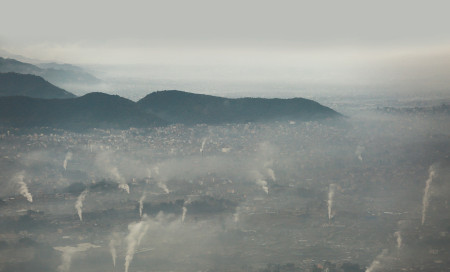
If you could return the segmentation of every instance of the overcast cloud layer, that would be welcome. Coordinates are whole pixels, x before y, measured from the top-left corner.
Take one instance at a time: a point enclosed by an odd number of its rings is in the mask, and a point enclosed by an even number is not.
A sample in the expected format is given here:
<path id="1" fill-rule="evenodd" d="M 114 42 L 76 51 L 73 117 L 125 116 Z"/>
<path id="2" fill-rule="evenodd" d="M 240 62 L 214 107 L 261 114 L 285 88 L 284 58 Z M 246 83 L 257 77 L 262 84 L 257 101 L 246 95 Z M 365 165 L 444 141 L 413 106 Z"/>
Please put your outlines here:
<path id="1" fill-rule="evenodd" d="M 39 60 L 65 62 L 77 64 L 137 65 L 161 66 L 158 77 L 178 80 L 184 77 L 194 80 L 208 79 L 260 81 L 281 81 L 296 84 L 361 85 L 380 84 L 422 89 L 434 89 L 446 92 L 450 70 L 450 18 L 447 13 L 450 7 L 447 1 L 275 1 L 113 1 L 17 1 L 3 0 L 1 6 L 6 7 L 0 19 L 0 49 Z M 154 73 L 145 73 L 146 69 L 139 69 L 142 77 L 156 77 Z"/>

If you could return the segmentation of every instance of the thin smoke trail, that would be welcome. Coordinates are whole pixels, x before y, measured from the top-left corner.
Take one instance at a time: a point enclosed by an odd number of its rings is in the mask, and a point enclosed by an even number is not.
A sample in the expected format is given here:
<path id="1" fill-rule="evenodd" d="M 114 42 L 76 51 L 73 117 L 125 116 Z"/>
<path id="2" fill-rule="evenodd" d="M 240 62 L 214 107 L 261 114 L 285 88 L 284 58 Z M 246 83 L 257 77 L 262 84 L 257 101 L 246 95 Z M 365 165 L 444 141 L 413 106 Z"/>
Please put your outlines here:
<path id="1" fill-rule="evenodd" d="M 64 170 L 67 170 L 67 166 L 68 160 L 69 162 L 72 158 L 72 154 L 73 156 L 72 152 L 69 151 L 66 155 L 64 160 L 63 162 L 63 166 Z"/>
<path id="2" fill-rule="evenodd" d="M 154 177 L 158 177 L 159 175 L 159 167 L 157 166 L 155 166 L 151 169 L 153 170 L 147 169 L 148 182 L 149 181 L 150 183 L 150 178 Z M 161 189 L 167 194 L 171 193 L 167 186 L 163 181 L 158 181 L 157 184 L 157 186 Z"/>
<path id="3" fill-rule="evenodd" d="M 431 190 L 431 184 L 436 174 L 433 166 L 430 166 L 429 169 L 429 176 L 427 180 L 426 181 L 426 185 L 422 202 L 422 218 L 421 222 L 423 226 L 424 225 L 426 216 L 426 214 L 429 204 L 431 193 L 430 188 Z"/>
<path id="4" fill-rule="evenodd" d="M 236 223 L 240 222 L 239 221 L 239 217 L 240 207 L 237 207 L 235 213 L 233 215 L 233 221 Z"/>
<path id="5" fill-rule="evenodd" d="M 112 237 L 109 243 L 109 247 L 112 258 L 113 263 L 113 267 L 116 267 L 117 253 L 116 247 L 120 244 L 120 239 L 118 234 L 113 232 Z"/>
<path id="6" fill-rule="evenodd" d="M 251 177 L 254 179 L 255 179 L 255 184 L 259 186 L 266 194 L 269 194 L 269 190 L 267 182 L 264 178 L 264 177 L 259 171 L 255 170 L 254 170 L 250 172 Z"/>
<path id="7" fill-rule="evenodd" d="M 111 240 L 109 244 L 111 254 L 113 262 L 113 267 L 116 267 L 117 251 L 116 253 L 115 242 L 114 240 Z"/>
<path id="8" fill-rule="evenodd" d="M 33 202 L 33 198 L 31 194 L 28 189 L 27 185 L 24 181 L 24 176 L 23 171 L 16 176 L 16 181 L 19 186 L 19 193 L 26 198 L 29 203 Z"/>
<path id="9" fill-rule="evenodd" d="M 381 266 L 381 261 L 387 254 L 388 252 L 385 248 L 374 260 L 368 268 L 367 268 L 365 272 L 372 272 L 380 268 Z"/>
<path id="10" fill-rule="evenodd" d="M 274 173 L 273 169 L 269 168 L 267 168 L 267 172 L 270 177 L 273 181 L 276 181 L 275 173 Z"/>
<path id="11" fill-rule="evenodd" d="M 267 183 L 265 180 L 261 179 L 257 179 L 256 182 L 256 184 L 262 188 L 267 195 L 269 192 L 268 188 Z"/>
<path id="12" fill-rule="evenodd" d="M 78 244 L 77 247 L 66 246 L 64 247 L 54 247 L 55 250 L 62 252 L 61 261 L 62 259 L 61 265 L 58 266 L 58 270 L 62 272 L 69 272 L 70 270 L 71 265 L 72 261 L 72 258 L 76 253 L 86 251 L 91 248 L 96 248 L 100 247 L 89 243 L 81 243 L 83 244 Z"/>
<path id="13" fill-rule="evenodd" d="M 85 190 L 79 195 L 75 204 L 75 207 L 77 211 L 80 221 L 82 221 L 82 214 L 83 202 L 88 192 L 88 190 Z"/>
<path id="14" fill-rule="evenodd" d="M 160 189 L 161 187 L 162 191 L 163 189 L 165 193 L 168 194 L 170 193 L 170 191 L 165 183 L 164 183 L 160 181 L 157 183 L 157 184 Z"/>
<path id="15" fill-rule="evenodd" d="M 364 146 L 358 145 L 356 149 L 355 154 L 360 161 L 364 161 L 363 160 L 362 154 L 365 149 Z"/>
<path id="16" fill-rule="evenodd" d="M 328 206 L 328 219 L 331 220 L 332 218 L 332 211 L 334 198 L 335 190 L 336 185 L 335 184 L 331 184 L 329 185 L 328 200 L 327 202 Z"/>
<path id="17" fill-rule="evenodd" d="M 207 138 L 204 138 L 201 145 L 200 152 L 202 154 L 203 154 L 205 143 L 206 145 Z"/>
<path id="18" fill-rule="evenodd" d="M 113 178 L 119 182 L 118 187 L 118 188 L 123 190 L 127 192 L 128 194 L 130 193 L 130 189 L 128 184 L 127 184 L 122 176 L 121 176 L 117 167 L 111 167 L 109 170 L 110 174 L 114 177 Z"/>
<path id="19" fill-rule="evenodd" d="M 128 225 L 129 233 L 126 237 L 125 240 L 127 243 L 127 248 L 125 260 L 125 272 L 128 272 L 129 266 L 131 262 L 133 259 L 136 248 L 136 247 L 140 245 L 141 241 L 148 230 L 149 226 L 147 222 L 143 220 L 143 221 L 131 223 Z M 146 216 L 144 214 L 143 219 L 146 219 Z"/>
<path id="20" fill-rule="evenodd" d="M 182 208 L 182 214 L 181 221 L 183 224 L 186 216 L 187 210 L 187 209 L 184 205 Z"/>
<path id="21" fill-rule="evenodd" d="M 144 192 L 139 201 L 139 214 L 142 219 L 143 207 L 143 203 L 146 197 L 146 193 Z"/>
<path id="22" fill-rule="evenodd" d="M 400 231 L 396 231 L 394 234 L 394 235 L 396 238 L 397 245 L 397 249 L 400 249 L 402 246 L 402 238 L 401 233 Z"/>

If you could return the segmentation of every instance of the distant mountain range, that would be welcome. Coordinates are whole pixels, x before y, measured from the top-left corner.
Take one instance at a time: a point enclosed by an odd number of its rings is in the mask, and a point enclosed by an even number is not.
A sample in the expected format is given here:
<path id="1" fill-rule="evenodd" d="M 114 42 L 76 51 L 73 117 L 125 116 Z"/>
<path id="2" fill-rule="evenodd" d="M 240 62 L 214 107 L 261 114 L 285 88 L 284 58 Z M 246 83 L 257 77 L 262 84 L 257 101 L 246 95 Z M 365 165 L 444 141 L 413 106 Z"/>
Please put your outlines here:
<path id="1" fill-rule="evenodd" d="M 302 98 L 282 99 L 245 98 L 233 99 L 173 90 L 154 92 L 136 102 L 117 96 L 100 93 L 92 93 L 79 97 L 48 82 L 74 82 L 95 83 L 99 80 L 84 72 L 82 68 L 68 64 L 45 63 L 38 66 L 10 59 L 0 57 L 0 125 L 15 127 L 51 127 L 78 130 L 93 128 L 109 128 L 126 129 L 132 127 L 148 127 L 179 123 L 188 125 L 201 124 L 213 124 L 259 122 L 275 120 L 294 120 L 307 121 L 338 117 L 339 113 L 314 101 Z"/>
<path id="2" fill-rule="evenodd" d="M 73 94 L 53 85 L 45 80 L 41 77 L 29 74 L 23 74 L 8 72 L 10 73 L 0 73 L 0 96 L 26 96 L 36 98 L 43 98 L 47 99 L 58 98 L 73 98 L 77 97 Z"/>
<path id="3" fill-rule="evenodd" d="M 105 128 L 126 129 L 132 127 L 150 127 L 178 123 L 189 125 L 198 124 L 213 124 L 259 122 L 275 120 L 295 120 L 308 121 L 339 117 L 339 113 L 314 101 L 300 98 L 286 99 L 241 98 L 233 99 L 176 91 L 160 91 L 148 95 L 136 103 L 116 95 L 110 95 L 102 93 L 91 93 L 81 97 L 64 99 L 44 99 L 19 96 L 0 97 L 0 125 L 15 127 L 52 127 L 73 130 L 80 130 L 92 128 Z"/>
<path id="4" fill-rule="evenodd" d="M 92 85 L 101 83 L 101 80 L 86 72 L 82 68 L 68 64 L 46 63 L 35 65 L 19 61 L 15 59 L 0 57 L 0 73 L 13 72 L 23 74 L 30 74 L 40 76 L 51 83 L 59 86 L 70 85 Z"/>

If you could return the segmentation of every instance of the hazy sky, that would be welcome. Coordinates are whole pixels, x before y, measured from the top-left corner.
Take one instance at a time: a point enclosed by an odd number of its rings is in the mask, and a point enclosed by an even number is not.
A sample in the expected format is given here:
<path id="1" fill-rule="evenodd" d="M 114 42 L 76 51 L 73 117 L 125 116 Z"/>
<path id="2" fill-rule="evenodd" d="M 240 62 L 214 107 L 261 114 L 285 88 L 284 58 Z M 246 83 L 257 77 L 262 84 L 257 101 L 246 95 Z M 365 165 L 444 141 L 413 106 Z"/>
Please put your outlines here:
<path id="1" fill-rule="evenodd" d="M 240 76 L 247 71 L 249 77 L 267 79 L 272 73 L 274 77 L 301 78 L 305 82 L 364 84 L 379 80 L 389 81 L 417 79 L 417 74 L 428 73 L 426 79 L 446 84 L 450 74 L 442 69 L 450 68 L 450 15 L 450 1 L 239 1 L 235 0 L 221 1 L 113 1 L 109 0 L 85 1 L 42 0 L 38 1 L 1 0 L 2 12 L 0 19 L 0 47 L 12 53 L 38 59 L 79 64 L 136 64 L 181 67 L 197 66 L 206 67 L 220 67 L 220 72 L 227 71 L 229 77 Z M 423 62 L 428 64 L 426 69 L 420 68 Z"/>

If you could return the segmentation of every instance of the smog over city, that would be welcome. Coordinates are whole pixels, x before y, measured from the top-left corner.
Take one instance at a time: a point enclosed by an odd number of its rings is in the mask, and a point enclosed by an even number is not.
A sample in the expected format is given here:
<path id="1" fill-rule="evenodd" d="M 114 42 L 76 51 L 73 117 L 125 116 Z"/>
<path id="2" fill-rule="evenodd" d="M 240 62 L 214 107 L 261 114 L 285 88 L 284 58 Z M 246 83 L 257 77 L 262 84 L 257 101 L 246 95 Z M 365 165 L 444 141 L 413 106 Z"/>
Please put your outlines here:
<path id="1" fill-rule="evenodd" d="M 422 271 L 450 271 L 450 59 L 449 4 L 444 1 L 381 1 L 373 2 L 347 1 L 316 3 L 304 1 L 269 2 L 265 1 L 132 1 L 120 3 L 105 1 L 5 1 L 0 27 L 0 272 L 172 271 L 329 272 Z"/>

